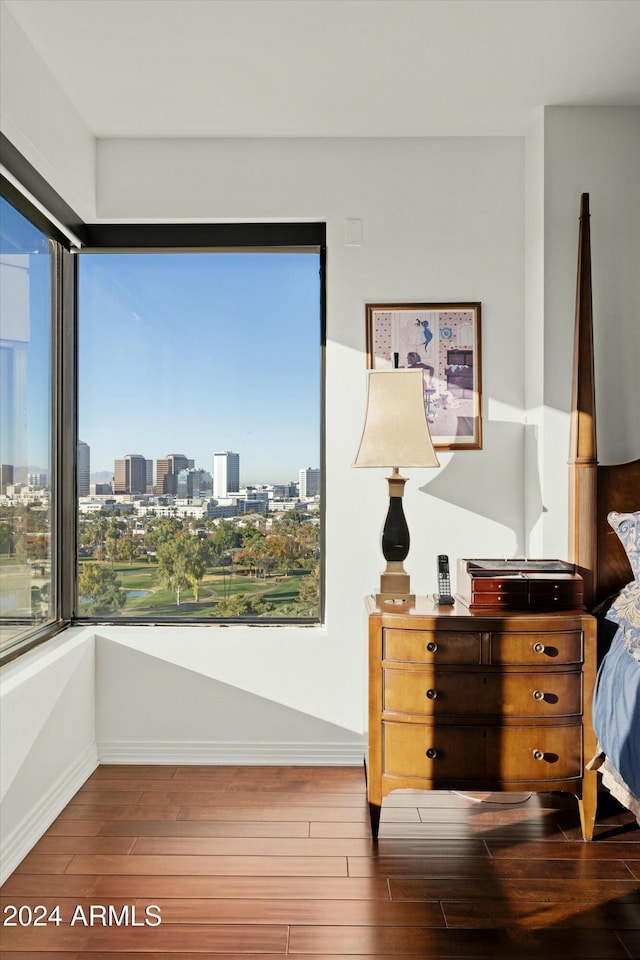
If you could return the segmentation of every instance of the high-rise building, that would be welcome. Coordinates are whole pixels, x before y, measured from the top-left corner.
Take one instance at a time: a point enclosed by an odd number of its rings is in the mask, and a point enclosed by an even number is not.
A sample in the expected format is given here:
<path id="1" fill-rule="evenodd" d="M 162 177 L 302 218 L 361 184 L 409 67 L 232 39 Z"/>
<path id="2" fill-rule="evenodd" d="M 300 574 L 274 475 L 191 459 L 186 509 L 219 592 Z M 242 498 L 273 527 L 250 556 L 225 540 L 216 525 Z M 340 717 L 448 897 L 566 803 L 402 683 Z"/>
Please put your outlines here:
<path id="1" fill-rule="evenodd" d="M 32 488 L 41 488 L 47 486 L 47 475 L 40 472 L 29 472 L 27 475 L 27 485 Z"/>
<path id="2" fill-rule="evenodd" d="M 180 498 L 188 498 L 192 497 L 199 498 L 211 493 L 212 481 L 211 474 L 201 469 L 189 468 L 180 471 L 177 478 L 177 496 Z"/>
<path id="3" fill-rule="evenodd" d="M 297 497 L 299 485 L 297 482 L 289 481 L 282 484 L 275 484 L 271 486 L 271 495 L 273 499 L 279 500 L 287 498 L 293 498 Z"/>
<path id="4" fill-rule="evenodd" d="M 84 497 L 89 495 L 90 491 L 90 448 L 88 444 L 79 439 L 77 447 L 77 495 Z"/>
<path id="5" fill-rule="evenodd" d="M 147 462 L 142 455 L 126 455 L 125 457 L 114 461 L 114 473 L 113 490 L 114 494 L 146 494 Z"/>
<path id="6" fill-rule="evenodd" d="M 299 470 L 299 495 L 300 499 L 304 499 L 320 495 L 320 469 L 307 467 Z"/>
<path id="7" fill-rule="evenodd" d="M 0 464 L 0 492 L 4 495 L 7 485 L 13 484 L 14 480 L 14 469 L 12 464 Z"/>
<path id="8" fill-rule="evenodd" d="M 213 454 L 213 496 L 216 498 L 226 498 L 231 492 L 238 492 L 240 488 L 239 454 L 229 451 L 222 452 Z"/>
<path id="9" fill-rule="evenodd" d="M 171 454 L 162 459 L 158 459 L 156 463 L 156 494 L 161 495 L 166 494 L 175 496 L 177 491 L 177 477 L 181 470 L 186 469 L 193 465 L 193 461 L 188 460 L 183 454 Z"/>

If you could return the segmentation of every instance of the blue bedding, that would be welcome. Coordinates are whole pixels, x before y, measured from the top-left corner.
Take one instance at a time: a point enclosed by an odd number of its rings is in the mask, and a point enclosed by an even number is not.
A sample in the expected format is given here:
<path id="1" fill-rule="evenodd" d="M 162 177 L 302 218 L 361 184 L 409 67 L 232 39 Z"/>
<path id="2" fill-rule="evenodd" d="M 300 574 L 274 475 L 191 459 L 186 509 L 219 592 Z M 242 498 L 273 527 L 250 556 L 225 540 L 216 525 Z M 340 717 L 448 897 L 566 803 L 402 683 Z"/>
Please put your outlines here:
<path id="1" fill-rule="evenodd" d="M 640 661 L 635 657 L 628 627 L 623 623 L 619 624 L 610 647 L 602 662 L 597 675 L 593 703 L 593 722 L 600 748 L 635 797 L 640 800 Z"/>
<path id="2" fill-rule="evenodd" d="M 593 703 L 593 723 L 601 753 L 587 766 L 591 769 L 602 769 L 603 784 L 632 811 L 640 824 L 640 511 L 630 513 L 610 512 L 607 517 L 608 522 L 616 533 L 626 553 L 633 578 L 613 599 L 599 626 L 615 632 L 609 649 L 602 662 L 597 675 Z"/>

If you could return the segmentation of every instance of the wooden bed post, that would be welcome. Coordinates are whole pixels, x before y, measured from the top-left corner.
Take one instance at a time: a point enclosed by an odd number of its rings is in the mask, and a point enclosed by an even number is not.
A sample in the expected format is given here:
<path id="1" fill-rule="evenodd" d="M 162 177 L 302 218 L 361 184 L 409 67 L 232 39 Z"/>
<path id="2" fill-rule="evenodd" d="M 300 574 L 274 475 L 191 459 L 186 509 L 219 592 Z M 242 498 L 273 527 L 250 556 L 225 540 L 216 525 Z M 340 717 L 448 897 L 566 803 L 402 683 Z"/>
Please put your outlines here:
<path id="1" fill-rule="evenodd" d="M 592 301 L 589 195 L 585 192 L 581 197 L 579 229 L 572 397 L 570 431 L 569 471 L 569 560 L 575 563 L 584 580 L 584 597 L 587 610 L 593 605 L 595 585 L 597 581 L 597 525 L 595 521 L 597 510 L 597 458 Z"/>

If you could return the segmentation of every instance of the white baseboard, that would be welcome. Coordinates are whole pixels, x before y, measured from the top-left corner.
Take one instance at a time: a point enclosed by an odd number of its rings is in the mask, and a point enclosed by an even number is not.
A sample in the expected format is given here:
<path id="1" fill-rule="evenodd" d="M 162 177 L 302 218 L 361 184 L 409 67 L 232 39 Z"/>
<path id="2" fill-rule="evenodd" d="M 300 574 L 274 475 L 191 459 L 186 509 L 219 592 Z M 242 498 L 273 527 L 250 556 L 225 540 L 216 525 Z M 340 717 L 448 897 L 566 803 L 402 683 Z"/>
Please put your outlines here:
<path id="1" fill-rule="evenodd" d="M 5 881 L 34 846 L 96 768 L 99 762 L 95 743 L 91 743 L 34 805 L 15 829 L 0 842 L 0 884 Z"/>
<path id="2" fill-rule="evenodd" d="M 226 765 L 284 765 L 335 766 L 360 766 L 363 761 L 363 742 L 360 738 L 352 743 L 279 743 L 209 742 L 111 741 L 97 742 L 99 763 Z"/>

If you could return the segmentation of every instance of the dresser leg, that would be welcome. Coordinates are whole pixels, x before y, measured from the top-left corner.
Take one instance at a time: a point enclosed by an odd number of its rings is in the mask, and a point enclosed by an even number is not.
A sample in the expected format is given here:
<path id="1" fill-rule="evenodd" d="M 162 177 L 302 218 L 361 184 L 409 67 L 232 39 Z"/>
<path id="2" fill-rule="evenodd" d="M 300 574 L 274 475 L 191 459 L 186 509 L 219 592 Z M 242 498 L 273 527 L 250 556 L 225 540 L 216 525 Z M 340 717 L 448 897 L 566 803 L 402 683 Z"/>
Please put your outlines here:
<path id="1" fill-rule="evenodd" d="M 381 813 L 381 803 L 376 803 L 369 801 L 369 809 L 371 825 L 371 831 L 373 839 L 378 839 L 379 826 Z"/>
<path id="2" fill-rule="evenodd" d="M 596 771 L 585 771 L 583 782 L 583 794 L 582 798 L 578 798 L 578 803 L 582 833 L 583 838 L 586 842 L 592 840 L 594 831 L 596 815 L 597 801 L 597 775 Z"/>
<path id="3" fill-rule="evenodd" d="M 367 757 L 365 757 L 364 762 L 365 781 L 367 792 L 367 797 L 369 808 L 372 838 L 377 839 L 379 830 L 379 825 L 381 813 L 382 795 L 379 776 L 377 778 L 369 768 Z M 373 759 L 375 764 L 375 753 Z M 369 762 L 372 759 L 370 755 Z"/>

